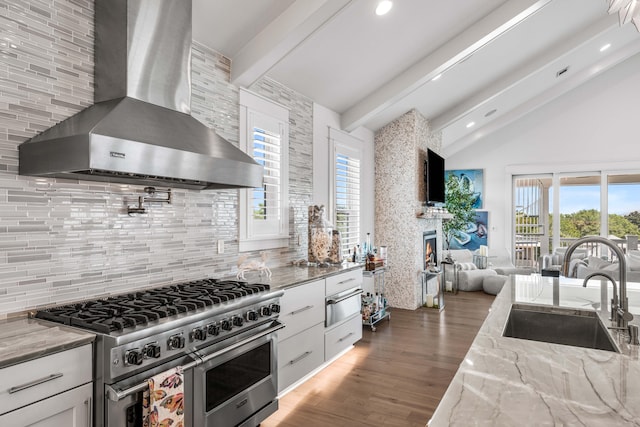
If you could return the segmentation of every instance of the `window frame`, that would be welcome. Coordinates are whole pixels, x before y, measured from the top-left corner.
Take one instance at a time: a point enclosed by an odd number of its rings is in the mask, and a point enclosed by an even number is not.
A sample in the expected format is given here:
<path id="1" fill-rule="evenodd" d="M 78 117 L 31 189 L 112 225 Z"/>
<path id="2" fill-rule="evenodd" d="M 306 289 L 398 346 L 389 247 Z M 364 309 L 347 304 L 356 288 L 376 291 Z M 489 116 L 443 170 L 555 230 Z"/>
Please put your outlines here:
<path id="1" fill-rule="evenodd" d="M 363 141 L 345 132 L 329 127 L 329 167 L 330 171 L 329 178 L 329 187 L 330 197 L 329 210 L 333 225 L 337 228 L 338 223 L 337 218 L 337 183 L 336 174 L 337 170 L 336 159 L 338 154 L 344 155 L 350 158 L 358 159 L 359 163 L 358 180 L 359 178 L 358 205 L 358 227 L 356 241 L 351 244 L 361 244 L 362 240 L 362 214 L 363 192 L 362 184 L 363 180 L 364 154 Z M 351 249 L 351 245 L 345 240 L 345 236 L 342 236 L 343 256 L 347 256 L 345 249 Z"/>
<path id="2" fill-rule="evenodd" d="M 241 252 L 288 247 L 290 238 L 289 233 L 289 109 L 268 99 L 241 88 L 239 93 L 240 115 L 240 148 L 253 158 L 253 135 L 255 127 L 270 129 L 275 125 L 281 137 L 280 144 L 280 205 L 278 209 L 279 220 L 271 220 L 267 228 L 263 222 L 258 224 L 253 214 L 253 189 L 241 189 L 239 196 L 239 252 Z"/>

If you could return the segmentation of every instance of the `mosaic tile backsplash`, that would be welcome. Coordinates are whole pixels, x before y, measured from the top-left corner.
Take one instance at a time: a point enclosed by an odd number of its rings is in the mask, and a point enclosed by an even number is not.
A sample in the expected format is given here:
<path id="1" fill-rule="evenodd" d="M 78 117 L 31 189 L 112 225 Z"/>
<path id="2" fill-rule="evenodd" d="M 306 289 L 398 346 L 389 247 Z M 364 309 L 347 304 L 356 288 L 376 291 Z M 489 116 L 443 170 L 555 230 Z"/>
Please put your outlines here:
<path id="1" fill-rule="evenodd" d="M 14 0 L 0 3 L 0 210 L 0 317 L 41 306 L 112 294 L 169 282 L 228 275 L 236 271 L 238 248 L 238 190 L 196 191 L 173 189 L 173 204 L 151 204 L 146 215 L 127 216 L 126 210 L 143 192 L 142 187 L 71 180 L 37 178 L 18 175 L 18 144 L 93 103 L 93 0 Z M 306 257 L 306 226 L 307 206 L 311 203 L 312 101 L 270 79 L 262 79 L 250 89 L 290 108 L 290 246 L 270 252 L 269 266 L 282 265 L 293 259 Z M 192 115 L 237 146 L 239 135 L 238 88 L 229 83 L 230 61 L 222 55 L 194 42 L 192 50 Z M 217 240 L 225 240 L 225 254 L 217 254 Z"/>
<path id="2" fill-rule="evenodd" d="M 441 134 L 431 132 L 427 120 L 415 110 L 411 110 L 379 130 L 375 135 L 375 201 L 376 211 L 375 224 L 376 240 L 389 247 L 389 268 L 385 275 L 386 294 L 391 306 L 413 310 L 421 304 L 422 296 L 421 272 L 423 268 L 423 231 L 436 230 L 438 243 L 438 253 L 442 254 L 442 220 L 437 218 L 419 219 L 415 215 L 421 208 L 420 194 L 423 194 L 421 154 L 429 148 L 439 152 L 441 145 Z"/>

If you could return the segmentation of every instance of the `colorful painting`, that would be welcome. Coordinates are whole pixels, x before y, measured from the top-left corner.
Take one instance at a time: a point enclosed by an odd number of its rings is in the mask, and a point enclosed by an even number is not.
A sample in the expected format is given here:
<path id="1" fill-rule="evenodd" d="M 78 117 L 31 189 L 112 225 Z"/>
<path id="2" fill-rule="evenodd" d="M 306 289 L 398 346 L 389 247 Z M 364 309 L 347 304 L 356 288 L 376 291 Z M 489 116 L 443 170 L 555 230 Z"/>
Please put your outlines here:
<path id="1" fill-rule="evenodd" d="M 463 169 L 459 170 L 445 170 L 445 180 L 448 180 L 451 175 L 455 176 L 459 181 L 461 185 L 467 185 L 469 189 L 473 192 L 475 198 L 473 208 L 476 209 L 482 209 L 483 207 L 484 192 L 483 188 L 483 169 Z"/>
<path id="2" fill-rule="evenodd" d="M 468 223 L 466 230 L 460 231 L 451 240 L 451 249 L 467 249 L 473 251 L 480 248 L 481 245 L 488 245 L 488 211 L 476 211 L 474 222 Z"/>

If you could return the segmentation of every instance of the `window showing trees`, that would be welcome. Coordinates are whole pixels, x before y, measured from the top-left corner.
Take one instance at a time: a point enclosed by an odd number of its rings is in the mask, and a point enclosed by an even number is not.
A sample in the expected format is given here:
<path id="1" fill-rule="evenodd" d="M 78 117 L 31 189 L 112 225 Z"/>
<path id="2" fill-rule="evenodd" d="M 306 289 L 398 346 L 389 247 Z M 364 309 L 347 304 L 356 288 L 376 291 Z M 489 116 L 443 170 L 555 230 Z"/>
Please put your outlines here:
<path id="1" fill-rule="evenodd" d="M 620 175 L 608 175 L 607 180 L 608 204 L 608 232 L 612 237 L 623 238 L 627 235 L 640 235 L 640 174 L 622 174 Z"/>

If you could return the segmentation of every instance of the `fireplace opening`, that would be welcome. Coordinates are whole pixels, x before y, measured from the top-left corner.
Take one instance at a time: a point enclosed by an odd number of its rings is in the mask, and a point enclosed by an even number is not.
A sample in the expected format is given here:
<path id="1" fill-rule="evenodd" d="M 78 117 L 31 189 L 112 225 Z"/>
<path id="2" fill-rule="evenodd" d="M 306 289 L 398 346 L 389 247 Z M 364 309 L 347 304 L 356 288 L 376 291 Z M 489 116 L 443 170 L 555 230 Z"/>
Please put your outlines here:
<path id="1" fill-rule="evenodd" d="M 437 235 L 435 230 L 431 230 L 423 232 L 423 267 L 427 271 L 430 261 L 435 268 L 438 264 L 437 247 Z"/>

